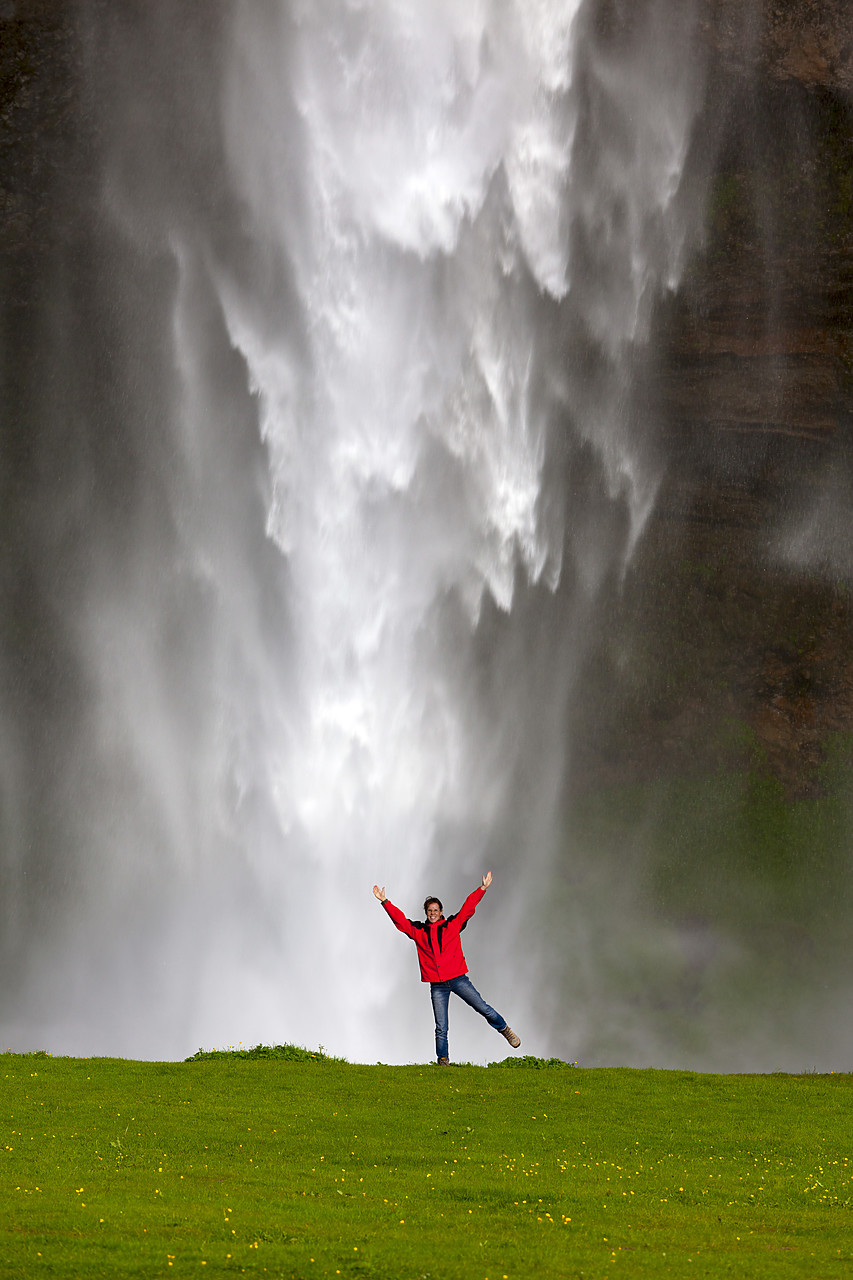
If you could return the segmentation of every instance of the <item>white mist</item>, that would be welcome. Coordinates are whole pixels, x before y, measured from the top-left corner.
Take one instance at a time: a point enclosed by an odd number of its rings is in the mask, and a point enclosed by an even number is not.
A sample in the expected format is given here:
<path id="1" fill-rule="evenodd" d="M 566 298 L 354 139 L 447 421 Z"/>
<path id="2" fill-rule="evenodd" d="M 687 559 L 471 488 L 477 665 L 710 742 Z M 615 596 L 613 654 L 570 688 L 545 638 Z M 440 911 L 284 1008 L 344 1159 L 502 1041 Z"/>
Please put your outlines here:
<path id="1" fill-rule="evenodd" d="M 116 16 L 104 40 L 121 72 L 102 94 L 116 105 L 103 154 L 104 209 L 132 249 L 162 344 L 144 367 L 158 429 L 167 434 L 163 508 L 143 508 L 130 548 L 95 567 L 73 628 L 91 690 L 68 830 L 78 879 L 3 1031 L 59 1049 L 177 1056 L 203 1045 L 290 1040 L 365 1060 L 429 1059 L 432 1027 L 412 948 L 389 925 L 370 894 L 375 880 L 411 915 L 429 890 L 454 909 L 493 862 L 496 881 L 464 939 L 476 984 L 522 1033 L 529 1052 L 546 1052 L 560 1012 L 547 999 L 548 954 L 561 940 L 535 930 L 560 841 L 557 813 L 570 734 L 564 706 L 588 635 L 584 624 L 602 578 L 625 562 L 654 500 L 658 471 L 631 397 L 654 300 L 676 284 L 693 235 L 680 187 L 701 88 L 690 3 L 640 3 L 624 13 L 582 0 L 326 1 L 224 5 L 203 48 L 181 33 L 181 5 L 151 0 L 143 36 Z M 452 1026 L 454 1056 L 485 1060 L 503 1044 L 459 1014 Z M 127 342 L 133 351 L 145 324 L 128 303 Z"/>

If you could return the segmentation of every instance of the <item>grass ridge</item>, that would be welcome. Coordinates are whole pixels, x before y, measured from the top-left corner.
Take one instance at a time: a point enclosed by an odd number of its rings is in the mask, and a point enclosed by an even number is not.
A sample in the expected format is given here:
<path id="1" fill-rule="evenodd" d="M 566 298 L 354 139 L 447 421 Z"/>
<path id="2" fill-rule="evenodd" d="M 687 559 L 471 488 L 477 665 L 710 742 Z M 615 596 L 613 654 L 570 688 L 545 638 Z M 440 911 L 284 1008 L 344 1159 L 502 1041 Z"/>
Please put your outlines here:
<path id="1" fill-rule="evenodd" d="M 296 1045 L 213 1051 L 180 1063 L 4 1054 L 0 1095 L 4 1139 L 0 1157 L 0 1274 L 4 1280 L 62 1277 L 258 1276 L 258 1280 L 419 1280 L 561 1280 L 622 1275 L 789 1280 L 844 1280 L 853 1260 L 853 1075 L 739 1076 L 621 1068 L 571 1068 L 558 1060 L 509 1058 L 512 1070 L 350 1064 Z"/>
<path id="2" fill-rule="evenodd" d="M 349 1065 L 347 1059 L 326 1054 L 322 1044 L 316 1051 L 290 1043 L 268 1045 L 258 1044 L 250 1048 L 235 1047 L 231 1046 L 221 1049 L 208 1049 L 200 1048 L 192 1055 L 183 1061 L 188 1062 L 216 1059 L 244 1060 L 263 1059 L 275 1059 L 291 1062 L 323 1062 Z"/>

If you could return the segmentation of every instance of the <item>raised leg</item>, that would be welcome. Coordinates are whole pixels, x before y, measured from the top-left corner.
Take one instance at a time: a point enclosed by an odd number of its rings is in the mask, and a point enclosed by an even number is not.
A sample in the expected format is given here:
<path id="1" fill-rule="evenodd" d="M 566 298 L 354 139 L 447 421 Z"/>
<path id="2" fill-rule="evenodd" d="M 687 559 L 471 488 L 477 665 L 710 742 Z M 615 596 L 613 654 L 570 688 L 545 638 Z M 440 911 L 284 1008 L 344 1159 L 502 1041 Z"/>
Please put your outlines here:
<path id="1" fill-rule="evenodd" d="M 489 1025 L 499 1032 L 503 1031 L 507 1025 L 506 1020 L 484 1000 L 466 974 L 441 985 L 446 986 L 489 1022 Z"/>

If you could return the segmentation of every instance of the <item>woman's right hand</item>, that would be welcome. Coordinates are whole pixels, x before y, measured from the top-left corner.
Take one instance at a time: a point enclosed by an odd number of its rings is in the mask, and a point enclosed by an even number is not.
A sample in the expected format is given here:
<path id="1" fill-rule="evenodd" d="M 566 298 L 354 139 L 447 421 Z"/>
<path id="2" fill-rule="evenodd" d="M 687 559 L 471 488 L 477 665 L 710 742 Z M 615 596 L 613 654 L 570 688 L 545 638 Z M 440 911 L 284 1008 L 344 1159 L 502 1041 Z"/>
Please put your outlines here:
<path id="1" fill-rule="evenodd" d="M 381 902 L 385 902 L 386 898 L 385 887 L 380 888 L 378 885 L 373 885 L 373 895 Z"/>

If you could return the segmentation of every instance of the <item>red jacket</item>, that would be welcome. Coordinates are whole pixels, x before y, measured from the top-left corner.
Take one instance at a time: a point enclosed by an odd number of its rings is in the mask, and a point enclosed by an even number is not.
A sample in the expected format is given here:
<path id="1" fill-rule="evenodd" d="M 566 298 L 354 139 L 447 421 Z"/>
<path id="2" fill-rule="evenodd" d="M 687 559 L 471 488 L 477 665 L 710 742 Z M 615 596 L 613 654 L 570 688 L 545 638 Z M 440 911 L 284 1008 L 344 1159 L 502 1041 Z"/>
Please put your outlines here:
<path id="1" fill-rule="evenodd" d="M 468 972 L 459 937 L 485 893 L 486 889 L 478 888 L 470 894 L 458 912 L 447 919 L 442 917 L 435 923 L 408 920 L 396 906 L 386 899 L 382 904 L 395 926 L 416 943 L 422 981 L 431 983 L 447 981 Z"/>

